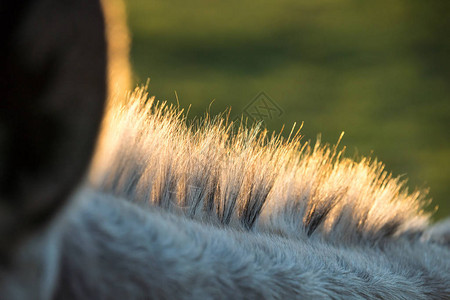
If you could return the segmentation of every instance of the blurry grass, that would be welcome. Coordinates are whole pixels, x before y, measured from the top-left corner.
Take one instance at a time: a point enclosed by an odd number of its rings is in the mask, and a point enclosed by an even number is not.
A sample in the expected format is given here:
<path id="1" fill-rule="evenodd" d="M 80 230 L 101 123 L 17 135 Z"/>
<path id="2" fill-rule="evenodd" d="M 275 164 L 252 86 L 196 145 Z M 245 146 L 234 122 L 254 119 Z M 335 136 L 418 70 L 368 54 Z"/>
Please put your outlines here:
<path id="1" fill-rule="evenodd" d="M 263 121 L 269 129 L 279 131 L 284 123 L 289 129 L 294 122 L 305 122 L 302 132 L 306 140 L 315 140 L 319 132 L 324 142 L 335 143 L 342 131 L 346 132 L 342 144 L 347 145 L 347 156 L 373 155 L 382 160 L 393 173 L 409 179 L 409 188 L 430 188 L 430 196 L 439 208 L 436 219 L 450 215 L 450 86 L 450 42 L 447 36 L 450 31 L 450 0 L 435 0 L 424 2 L 420 0 L 338 1 L 327 0 L 305 1 L 290 0 L 272 1 L 162 1 L 126 0 L 133 41 L 131 55 L 137 83 L 151 77 L 150 91 L 160 99 L 176 102 L 175 91 L 178 95 L 180 106 L 186 108 L 191 104 L 190 117 L 203 115 L 214 101 L 209 111 L 214 114 L 232 106 L 232 118 L 237 117 L 260 91 L 266 92 L 285 112 L 281 117 Z"/>

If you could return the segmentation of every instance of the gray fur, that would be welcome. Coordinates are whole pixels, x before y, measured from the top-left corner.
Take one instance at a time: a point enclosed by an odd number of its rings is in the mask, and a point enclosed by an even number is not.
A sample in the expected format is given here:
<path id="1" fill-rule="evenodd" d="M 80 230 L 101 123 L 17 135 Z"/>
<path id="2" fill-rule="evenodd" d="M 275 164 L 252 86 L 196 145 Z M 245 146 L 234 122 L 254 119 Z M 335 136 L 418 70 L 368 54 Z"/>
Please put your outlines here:
<path id="1" fill-rule="evenodd" d="M 124 96 L 110 97 L 95 153 L 89 168 L 86 157 L 90 157 L 98 126 L 98 121 L 87 122 L 83 117 L 65 118 L 59 109 L 49 111 L 59 128 L 83 129 L 56 141 L 45 121 L 36 123 L 15 106 L 2 107 L 2 116 L 13 115 L 10 122 L 0 122 L 0 162 L 2 181 L 11 163 L 16 163 L 17 172 L 26 176 L 14 176 L 1 184 L 0 203 L 0 299 L 354 299 L 450 299 L 450 223 L 446 221 L 432 226 L 423 208 L 426 198 L 422 191 L 408 192 L 400 180 L 392 178 L 376 160 L 364 159 L 357 161 L 342 158 L 342 153 L 333 147 L 301 143 L 298 133 L 285 139 L 258 129 L 233 126 L 220 116 L 187 126 L 181 111 L 148 97 L 144 87 Z M 35 85 L 28 88 L 39 97 L 36 106 L 45 113 L 49 102 L 77 106 L 80 111 L 99 119 L 105 91 L 105 86 L 85 90 L 85 77 L 70 81 L 51 81 L 50 90 L 65 90 L 70 97 L 52 100 Z M 6 149 L 22 148 L 21 139 L 9 138 L 17 133 L 16 122 L 20 122 L 26 133 L 27 153 L 40 153 L 33 165 L 19 163 L 20 156 Z M 87 62 L 80 57 L 67 63 L 67 67 L 83 70 L 78 64 L 93 68 L 104 81 L 102 43 Z M 7 91 L 8 103 L 30 103 L 25 93 L 14 94 L 3 84 L 1 92 Z M 103 23 L 94 6 L 78 6 L 91 9 L 85 22 L 95 24 Z M 42 156 L 40 149 L 43 142 L 54 153 L 69 152 L 66 160 L 59 155 Z M 62 48 L 50 51 L 54 44 L 40 43 L 43 52 L 56 59 Z M 26 82 L 28 74 L 20 67 L 20 63 L 9 68 Z M 30 8 L 31 14 L 22 16 L 24 25 L 38 13 Z M 62 27 L 71 25 L 70 19 L 56 18 Z M 44 77 L 55 66 L 51 65 L 38 70 Z M 89 170 L 86 179 L 80 179 L 79 169 Z M 8 41 L 1 52 L 13 52 Z M 39 0 L 46 7 L 53 0 Z M 32 183 L 33 174 L 39 174 L 39 179 Z M 91 100 L 78 102 L 79 97 Z"/>
<path id="2" fill-rule="evenodd" d="M 374 298 L 391 299 L 445 299 L 449 292 L 448 279 L 450 254 L 448 250 L 436 244 L 424 244 L 417 240 L 398 239 L 379 247 L 335 245 L 316 238 L 301 241 L 272 234 L 236 230 L 211 226 L 150 207 L 145 210 L 118 198 L 91 191 L 84 191 L 79 214 L 74 214 L 70 219 L 62 253 L 61 280 L 57 299 L 260 299 L 285 298 L 314 299 L 370 299 Z"/>

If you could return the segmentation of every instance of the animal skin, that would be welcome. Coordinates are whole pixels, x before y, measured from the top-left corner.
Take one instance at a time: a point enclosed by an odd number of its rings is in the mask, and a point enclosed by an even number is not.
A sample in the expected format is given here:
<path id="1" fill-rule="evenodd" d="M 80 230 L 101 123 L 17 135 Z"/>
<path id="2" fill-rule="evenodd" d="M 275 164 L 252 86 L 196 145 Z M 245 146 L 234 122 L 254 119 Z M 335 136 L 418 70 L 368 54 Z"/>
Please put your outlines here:
<path id="1" fill-rule="evenodd" d="M 287 138 L 270 134 L 256 126 L 231 125 L 223 116 L 209 117 L 189 125 L 181 111 L 148 96 L 146 86 L 125 94 L 121 89 L 130 79 L 114 82 L 114 66 L 119 64 L 111 48 L 126 54 L 126 49 L 106 40 L 113 32 L 108 10 L 105 26 L 101 3 L 96 0 L 37 0 L 33 1 L 3 1 L 0 6 L 1 49 L 0 91 L 2 95 L 0 117 L 0 300 L 45 299 L 450 299 L 450 220 L 431 226 L 429 213 L 422 211 L 427 199 L 422 191 L 408 192 L 402 181 L 389 175 L 377 160 L 364 158 L 357 161 L 344 158 L 337 147 L 303 142 L 295 131 Z"/>

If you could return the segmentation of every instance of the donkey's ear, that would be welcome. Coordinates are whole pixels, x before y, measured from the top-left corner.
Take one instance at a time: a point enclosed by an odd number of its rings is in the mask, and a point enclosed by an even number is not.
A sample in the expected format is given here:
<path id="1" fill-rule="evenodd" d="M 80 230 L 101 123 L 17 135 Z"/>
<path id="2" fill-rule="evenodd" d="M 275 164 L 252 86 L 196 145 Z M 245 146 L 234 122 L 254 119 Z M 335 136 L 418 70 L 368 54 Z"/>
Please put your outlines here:
<path id="1" fill-rule="evenodd" d="M 90 161 L 102 115 L 106 88 L 106 46 L 102 11 L 99 0 L 12 0 L 0 2 L 0 191 L 0 245 L 6 245 L 25 236 L 49 222 L 81 180 Z"/>

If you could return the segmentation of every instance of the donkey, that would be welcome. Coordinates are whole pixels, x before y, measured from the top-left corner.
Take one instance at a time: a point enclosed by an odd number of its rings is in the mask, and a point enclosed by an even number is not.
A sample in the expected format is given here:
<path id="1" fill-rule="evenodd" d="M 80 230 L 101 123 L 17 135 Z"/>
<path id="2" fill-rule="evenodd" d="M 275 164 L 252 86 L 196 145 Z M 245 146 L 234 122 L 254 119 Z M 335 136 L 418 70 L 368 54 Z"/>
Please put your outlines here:
<path id="1" fill-rule="evenodd" d="M 390 176 L 378 161 L 369 159 L 354 161 L 343 158 L 338 148 L 300 142 L 299 134 L 293 131 L 289 138 L 269 134 L 258 127 L 233 126 L 220 116 L 208 118 L 188 126 L 182 113 L 177 108 L 155 101 L 142 87 L 128 94 L 113 93 L 108 75 L 106 29 L 101 4 L 98 0 L 36 0 L 32 1 L 3 1 L 0 6 L 1 16 L 0 91 L 2 95 L 0 121 L 0 299 L 282 299 L 450 299 L 450 222 L 430 226 L 430 217 L 423 209 L 425 194 L 419 191 L 408 192 L 401 181 Z"/>

